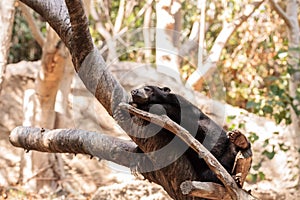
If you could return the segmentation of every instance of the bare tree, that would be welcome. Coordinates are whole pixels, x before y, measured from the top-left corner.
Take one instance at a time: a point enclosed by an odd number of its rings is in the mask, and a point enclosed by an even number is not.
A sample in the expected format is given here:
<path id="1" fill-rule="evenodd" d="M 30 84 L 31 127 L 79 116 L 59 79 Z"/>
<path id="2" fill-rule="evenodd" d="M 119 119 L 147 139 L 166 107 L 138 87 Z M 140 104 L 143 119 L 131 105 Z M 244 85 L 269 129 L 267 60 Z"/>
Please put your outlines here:
<path id="1" fill-rule="evenodd" d="M 27 126 L 35 126 L 49 128 L 57 128 L 55 122 L 57 122 L 57 115 L 54 109 L 58 89 L 63 75 L 70 75 L 70 73 L 64 73 L 65 67 L 68 56 L 67 50 L 53 29 L 48 24 L 47 29 L 47 35 L 45 39 L 41 32 L 37 24 L 28 7 L 21 3 L 20 6 L 23 14 L 35 39 L 43 49 L 41 64 L 41 68 L 36 79 L 36 87 L 34 91 L 32 90 L 26 91 L 24 111 L 25 119 L 23 124 Z M 38 152 L 33 152 L 29 155 L 22 155 L 22 161 L 19 181 L 23 182 L 26 181 L 37 191 L 49 191 L 56 187 L 57 180 L 63 178 L 64 174 L 60 155 L 50 154 L 46 155 Z M 70 76 L 64 79 L 68 85 L 63 85 L 63 90 L 67 92 L 67 87 L 70 87 Z M 66 113 L 66 102 L 62 100 L 61 101 L 60 111 Z M 37 179 L 30 178 L 34 173 Z M 33 166 L 29 168 L 25 166 Z"/>
<path id="2" fill-rule="evenodd" d="M 7 58 L 10 46 L 11 37 L 13 24 L 14 18 L 15 7 L 14 6 L 15 1 L 6 0 L 2 0 L 0 4 L 0 14 L 1 12 L 0 19 L 0 24 L 1 28 L 0 37 L 0 47 L 1 45 L 0 52 L 0 93 L 1 93 L 3 81 L 4 81 L 5 70 L 6 68 Z"/>
<path id="3" fill-rule="evenodd" d="M 119 6 L 115 21 L 113 24 L 109 11 L 110 3 L 107 1 L 100 0 L 94 1 L 87 0 L 88 6 L 88 11 L 95 21 L 95 28 L 101 35 L 104 38 L 105 42 L 104 48 L 102 48 L 101 52 L 108 50 L 106 58 L 106 62 L 114 62 L 118 61 L 117 46 L 117 42 L 121 40 L 119 36 L 123 34 L 129 29 L 130 25 L 134 24 L 136 20 L 144 14 L 149 7 L 150 9 L 153 0 L 147 1 L 137 14 L 135 19 L 131 20 L 129 26 L 123 26 L 123 22 L 130 17 L 134 7 L 137 3 L 137 2 L 133 0 L 127 1 L 121 0 Z"/>
<path id="4" fill-rule="evenodd" d="M 65 65 L 68 55 L 64 46 L 57 35 L 52 28 L 48 26 L 47 37 L 44 42 L 42 59 L 41 64 L 42 65 L 37 77 L 35 90 L 28 98 L 27 106 L 24 106 L 24 112 L 25 116 L 24 125 L 31 126 L 43 127 L 52 129 L 55 128 L 56 114 L 54 107 L 55 105 L 57 92 L 62 78 L 63 77 Z M 61 179 L 62 171 L 63 167 L 59 165 L 61 159 L 59 155 L 51 154 L 45 155 L 38 152 L 32 152 L 31 159 L 26 159 L 27 161 L 32 163 L 32 174 L 36 173 L 41 169 L 46 169 L 37 174 L 38 179 L 35 183 L 35 179 L 31 180 L 33 187 L 38 191 L 42 190 L 48 191 L 56 187 L 56 180 Z"/>
<path id="5" fill-rule="evenodd" d="M 205 34 L 205 27 L 206 9 L 206 0 L 202 1 L 198 0 L 197 6 L 198 10 L 201 10 L 200 14 L 200 18 L 199 25 L 200 23 L 199 30 L 199 39 L 198 56 L 198 62 L 197 67 L 202 67 L 203 61 L 204 48 Z"/>
<path id="6" fill-rule="evenodd" d="M 289 88 L 289 92 L 290 96 L 294 99 L 290 108 L 292 123 L 291 128 L 292 126 L 292 131 L 288 132 L 290 141 L 295 147 L 299 147 L 300 141 L 299 137 L 300 129 L 300 102 L 296 99 L 297 91 L 300 87 L 300 63 L 299 65 L 300 57 L 300 41 L 298 15 L 299 14 L 298 7 L 299 1 L 295 0 L 290 0 L 286 1 L 286 12 L 273 0 L 269 0 L 272 7 L 284 21 L 287 27 L 288 33 L 288 54 L 289 54 L 287 63 L 289 64 L 290 72 Z M 298 171 L 297 182 L 298 188 L 300 184 L 299 168 Z M 297 148 L 292 148 L 296 153 L 298 150 Z M 299 164 L 300 160 L 295 164 Z"/>
<path id="7" fill-rule="evenodd" d="M 149 6 L 146 9 L 144 16 L 143 32 L 145 44 L 145 61 L 146 63 L 150 63 L 151 51 L 151 39 L 150 35 L 151 33 L 150 29 L 151 25 L 151 16 L 153 12 L 151 6 Z M 147 3 L 148 5 L 152 5 L 151 4 L 153 0 L 148 0 Z"/>
<path id="8" fill-rule="evenodd" d="M 123 102 L 128 102 L 130 98 L 127 93 L 117 80 L 112 75 L 107 68 L 99 52 L 93 43 L 89 30 L 87 17 L 85 15 L 82 1 L 78 0 L 58 0 L 54 1 L 22 0 L 27 5 L 32 8 L 42 16 L 51 26 L 57 33 L 71 53 L 73 64 L 76 71 L 88 90 L 91 92 L 107 111 L 129 135 L 131 138 L 139 147 L 144 152 L 151 152 L 157 149 L 161 149 L 155 137 L 153 139 L 137 137 L 134 137 L 138 135 L 148 135 L 152 130 L 146 130 L 142 127 L 131 122 L 130 118 L 125 117 L 127 113 L 119 105 Z M 173 199 L 194 199 L 194 197 L 183 194 L 179 186 L 187 180 L 197 180 L 196 173 L 187 157 L 184 155 L 177 160 L 165 167 L 152 171 L 142 170 L 141 173 L 145 178 L 162 186 Z M 135 165 L 139 164 L 143 167 L 149 167 L 149 164 L 157 164 L 155 158 L 149 157 L 144 154 L 140 157 L 136 154 L 131 164 Z M 230 180 L 228 185 L 225 180 L 226 188 L 229 187 L 227 191 L 234 200 L 240 198 L 240 192 L 248 196 L 245 192 L 237 187 L 234 181 Z M 82 148 L 84 138 L 79 137 L 78 142 L 79 145 L 73 145 L 70 147 L 78 150 Z M 195 141 L 201 151 L 204 149 L 203 154 L 204 157 L 208 156 L 203 146 L 197 141 Z M 24 140 L 15 140 L 24 148 L 28 148 L 25 143 L 20 142 Z M 38 129 L 41 137 L 46 129 Z M 217 173 L 220 177 L 224 170 L 221 168 Z M 55 143 L 63 148 L 62 143 Z M 211 164 L 218 166 L 218 161 Z M 24 137 L 26 142 L 26 138 L 31 140 L 31 137 Z M 49 142 L 52 144 L 52 140 L 45 140 Z M 131 152 L 132 147 L 127 149 Z M 35 145 L 33 141 L 29 143 Z M 236 190 L 239 192 L 232 192 Z"/>
<path id="9" fill-rule="evenodd" d="M 180 82 L 179 63 L 178 51 L 179 45 L 179 38 L 181 26 L 180 20 L 181 18 L 181 3 L 178 1 L 166 1 L 160 0 L 156 2 L 156 12 L 157 16 L 156 31 L 156 63 L 158 72 L 164 73 L 174 78 Z"/>
<path id="10" fill-rule="evenodd" d="M 21 3 L 20 6 L 22 13 L 27 22 L 34 39 L 35 39 L 40 46 L 40 47 L 44 47 L 43 46 L 45 42 L 45 39 L 40 30 L 39 29 L 38 24 L 37 26 L 36 21 L 30 12 L 28 8 L 28 7 Z"/>
<path id="11" fill-rule="evenodd" d="M 236 19 L 230 22 L 224 21 L 223 23 L 223 27 L 221 31 L 215 41 L 211 49 L 208 53 L 209 55 L 205 62 L 199 67 L 196 70 L 189 78 L 187 81 L 188 84 L 196 89 L 200 89 L 202 86 L 203 82 L 206 78 L 211 76 L 215 71 L 217 67 L 217 62 L 218 62 L 221 55 L 222 50 L 225 46 L 228 40 L 232 34 L 236 31 L 238 27 L 250 17 L 254 12 L 265 0 L 258 1 L 254 0 L 253 3 L 246 6 L 244 12 Z"/>

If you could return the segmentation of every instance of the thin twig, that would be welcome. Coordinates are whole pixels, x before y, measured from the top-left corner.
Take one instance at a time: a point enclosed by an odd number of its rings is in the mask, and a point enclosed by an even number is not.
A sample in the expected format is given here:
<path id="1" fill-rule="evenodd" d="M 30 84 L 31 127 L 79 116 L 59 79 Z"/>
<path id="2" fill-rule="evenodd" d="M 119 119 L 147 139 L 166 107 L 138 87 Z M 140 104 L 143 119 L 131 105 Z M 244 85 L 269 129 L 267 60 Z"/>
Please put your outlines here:
<path id="1" fill-rule="evenodd" d="M 282 8 L 273 0 L 269 0 L 269 2 L 272 7 L 276 12 L 284 21 L 288 27 L 289 28 L 293 27 L 292 26 L 292 22 L 290 20 L 288 16 Z"/>
<path id="2" fill-rule="evenodd" d="M 23 182 L 23 184 L 27 183 L 28 182 L 37 176 L 45 171 L 53 166 L 53 164 L 50 164 L 46 166 L 41 169 L 38 170 L 40 171 L 38 171 L 33 175 Z"/>

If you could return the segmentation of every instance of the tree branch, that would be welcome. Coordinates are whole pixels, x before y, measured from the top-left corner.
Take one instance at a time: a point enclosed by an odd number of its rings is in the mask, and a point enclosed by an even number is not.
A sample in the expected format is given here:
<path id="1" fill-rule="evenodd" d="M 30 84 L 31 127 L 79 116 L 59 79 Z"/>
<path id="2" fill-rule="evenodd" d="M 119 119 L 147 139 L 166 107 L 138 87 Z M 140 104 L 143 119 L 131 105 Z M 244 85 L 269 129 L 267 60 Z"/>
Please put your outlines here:
<path id="1" fill-rule="evenodd" d="M 50 25 L 56 32 L 68 48 L 70 49 L 70 45 L 69 42 L 72 38 L 72 34 L 71 25 L 70 23 L 68 11 L 64 1 L 64 0 L 41 1 L 39 1 L 41 0 L 19 0 L 34 10 L 42 16 Z"/>
<path id="2" fill-rule="evenodd" d="M 109 114 L 113 116 L 118 123 L 128 134 L 138 146 L 150 152 L 159 147 L 159 143 L 155 140 L 145 144 L 143 139 L 137 139 L 132 136 L 140 133 L 145 134 L 139 127 L 133 128 L 131 123 L 122 120 L 122 115 L 118 115 L 119 108 L 118 106 L 120 102 L 128 102 L 130 98 L 128 94 L 120 84 L 113 76 L 108 69 L 104 61 L 96 47 L 91 51 L 88 49 L 84 49 L 80 46 L 71 46 L 71 40 L 75 40 L 79 38 L 73 37 L 72 28 L 77 28 L 80 26 L 75 26 L 71 27 L 68 11 L 65 3 L 61 0 L 49 0 L 45 1 L 33 0 L 20 0 L 38 12 L 56 31 L 68 48 L 71 53 L 74 66 L 78 71 L 79 76 L 87 88 L 105 108 Z M 192 198 L 182 194 L 179 188 L 180 184 L 186 179 L 193 180 L 197 180 L 197 175 L 189 161 L 184 155 L 166 167 L 153 171 L 149 171 L 142 173 L 145 178 L 162 186 L 169 195 L 175 199 L 188 200 Z M 87 55 L 81 64 L 77 62 L 75 56 L 77 51 L 84 51 Z M 86 27 L 81 29 L 88 31 L 87 23 L 83 22 L 81 25 Z M 69 12 L 75 12 L 76 10 L 72 9 L 71 8 Z M 83 39 L 80 43 L 84 43 L 87 41 Z M 145 155 L 144 158 L 148 159 Z M 83 9 L 77 9 L 80 11 Z"/>
<path id="3" fill-rule="evenodd" d="M 120 0 L 120 2 L 117 16 L 115 22 L 113 31 L 115 35 L 120 31 L 122 23 L 124 17 L 125 9 L 125 0 Z"/>
<path id="4" fill-rule="evenodd" d="M 112 137 L 107 135 L 94 132 L 90 132 L 82 130 L 62 129 L 51 130 L 40 128 L 36 128 L 19 126 L 12 130 L 9 139 L 12 144 L 16 147 L 24 148 L 28 151 L 33 150 L 44 152 L 59 153 L 64 153 L 85 154 L 107 160 L 128 167 L 134 167 L 132 162 L 135 158 L 133 152 L 135 152 L 136 144 L 132 142 Z"/>
<path id="5" fill-rule="evenodd" d="M 65 0 L 69 13 L 72 30 L 72 38 L 71 42 L 70 47 L 74 51 L 71 51 L 72 56 L 72 60 L 74 64 L 76 71 L 78 71 L 81 64 L 87 55 L 92 51 L 94 47 L 93 43 L 92 38 L 89 32 L 88 20 L 86 15 L 85 14 L 84 8 L 83 4 L 81 0 Z"/>
<path id="6" fill-rule="evenodd" d="M 203 59 L 205 38 L 205 30 L 206 6 L 206 0 L 198 0 L 197 4 L 197 8 L 202 11 L 200 11 L 200 19 L 199 24 L 200 22 L 199 29 L 199 33 L 198 50 L 198 61 L 197 66 L 198 68 L 202 67 L 203 63 Z"/>
<path id="7" fill-rule="evenodd" d="M 76 19 L 74 16 L 82 16 L 83 9 L 73 9 L 70 0 L 68 4 L 69 12 L 65 3 L 61 0 L 20 0 L 39 12 L 42 16 L 56 31 L 71 52 L 73 63 L 81 79 L 87 88 L 97 99 L 104 107 L 108 112 L 128 134 L 139 147 L 145 152 L 152 152 L 162 147 L 158 137 L 146 138 L 137 138 L 136 135 L 145 135 L 153 133 L 153 129 L 144 129 L 135 125 L 129 121 L 123 119 L 124 115 L 119 114 L 120 110 L 119 106 L 120 102 L 128 102 L 130 98 L 128 94 L 107 68 L 106 64 L 97 49 L 84 48 L 79 44 L 90 43 L 90 37 L 86 38 L 77 37 L 73 32 L 77 33 L 76 28 L 88 32 L 88 23 L 86 23 L 87 17 Z M 173 199 L 188 200 L 194 198 L 187 195 L 183 195 L 180 190 L 180 184 L 186 180 L 197 180 L 197 174 L 191 164 L 187 157 L 183 155 L 167 166 L 155 170 L 142 172 L 143 176 L 150 181 L 154 182 L 162 186 Z M 77 25 L 71 27 L 69 13 L 73 16 L 72 22 L 77 23 Z M 76 55 L 86 55 L 82 63 L 80 63 L 81 57 L 76 59 Z M 77 6 L 82 4 L 78 3 L 79 0 L 75 0 L 71 2 Z M 77 14 L 72 15 L 72 12 L 80 12 Z M 92 142 L 91 146 L 95 146 Z M 143 157 L 147 159 L 148 156 Z M 75 21 L 77 20 L 81 23 Z"/>
<path id="8" fill-rule="evenodd" d="M 231 200 L 231 199 L 230 195 L 226 192 L 225 188 L 221 185 L 216 183 L 208 182 L 187 181 L 186 181 L 182 183 L 180 187 L 183 193 L 186 194 L 196 197 L 206 198 L 210 199 L 214 199 L 219 200 L 217 199 L 227 200 Z M 254 197 L 244 190 L 240 189 L 238 190 L 240 194 L 239 199 L 246 200 L 258 200 L 258 199 Z"/>
<path id="9" fill-rule="evenodd" d="M 219 184 L 210 182 L 204 182 L 190 181 L 186 181 L 181 184 L 181 189 L 184 194 L 188 194 L 192 196 L 203 197 L 201 198 L 218 199 L 231 199 L 229 195 L 226 191 L 224 187 Z"/>
<path id="10" fill-rule="evenodd" d="M 5 75 L 6 69 L 7 59 L 9 54 L 9 50 L 11 41 L 12 30 L 14 18 L 15 8 L 14 3 L 15 5 L 15 0 L 5 1 L 2 0 L 0 4 L 0 10 L 1 14 L 0 21 L 1 30 L 0 35 L 0 47 L 1 45 L 0 54 L 0 94 L 1 94 L 3 83 L 5 79 Z"/>
<path id="11" fill-rule="evenodd" d="M 260 1 L 255 1 L 251 4 L 246 6 L 246 8 L 243 12 L 243 13 L 240 17 L 225 25 L 217 37 L 213 45 L 209 54 L 210 54 L 207 60 L 203 66 L 197 68 L 190 76 L 187 81 L 187 85 L 196 87 L 198 84 L 202 85 L 202 83 L 205 79 L 205 78 L 210 76 L 216 69 L 217 65 L 217 63 L 221 55 L 221 53 L 226 44 L 228 40 L 236 29 L 254 13 L 254 11 L 266 0 L 262 0 Z"/>
<path id="12" fill-rule="evenodd" d="M 197 152 L 200 157 L 204 159 L 209 168 L 214 172 L 224 185 L 226 189 L 222 186 L 218 184 L 214 183 L 188 182 L 188 181 L 183 182 L 180 186 L 183 194 L 188 194 L 194 196 L 205 198 L 220 199 L 232 197 L 230 198 L 235 199 L 256 199 L 242 189 L 238 187 L 236 183 L 231 176 L 212 154 L 198 141 L 186 130 L 182 127 L 173 121 L 166 115 L 160 116 L 143 111 L 125 103 L 120 103 L 120 108 L 124 110 L 128 110 L 132 114 L 144 120 L 148 121 L 166 129 L 173 133 L 179 137 L 196 152 Z M 244 162 L 248 165 L 248 158 Z M 244 172 L 240 169 L 238 169 L 239 172 Z M 187 186 L 189 185 L 194 185 L 195 187 Z M 190 188 L 189 192 L 186 188 Z M 242 167 L 242 164 L 238 165 Z M 249 171 L 245 171 L 246 174 Z"/>
<path id="13" fill-rule="evenodd" d="M 37 25 L 35 22 L 35 20 L 32 15 L 29 11 L 27 7 L 22 3 L 19 4 L 23 14 L 27 22 L 32 34 L 34 38 L 40 46 L 40 47 L 44 47 L 43 46 L 45 42 L 45 39 L 42 34 Z"/>
<path id="14" fill-rule="evenodd" d="M 290 20 L 290 19 L 283 9 L 273 0 L 269 0 L 269 2 L 271 6 L 276 12 L 284 21 L 285 22 L 289 29 L 293 26 L 291 21 Z"/>
<path id="15" fill-rule="evenodd" d="M 165 116 L 160 116 L 143 111 L 136 108 L 128 104 L 123 103 L 119 104 L 122 109 L 127 110 L 132 114 L 137 116 L 140 118 L 160 126 L 170 131 L 179 137 L 187 144 L 196 152 L 198 153 L 201 158 L 203 158 L 209 167 L 217 176 L 221 181 L 232 198 L 233 199 L 239 199 L 237 195 L 239 189 L 237 185 L 230 175 L 225 169 L 211 153 L 198 141 L 186 130 L 171 120 L 168 116 L 164 115 Z"/>

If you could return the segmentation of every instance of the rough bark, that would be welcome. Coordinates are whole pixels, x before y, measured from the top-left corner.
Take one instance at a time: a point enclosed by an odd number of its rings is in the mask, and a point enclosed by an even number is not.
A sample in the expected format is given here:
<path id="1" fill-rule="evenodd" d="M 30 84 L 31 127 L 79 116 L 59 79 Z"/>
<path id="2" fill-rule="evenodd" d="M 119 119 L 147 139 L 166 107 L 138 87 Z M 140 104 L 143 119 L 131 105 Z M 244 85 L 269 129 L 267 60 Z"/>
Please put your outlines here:
<path id="1" fill-rule="evenodd" d="M 86 49 L 86 51 L 91 51 L 94 47 L 91 36 L 89 32 L 89 29 L 87 17 L 85 14 L 84 7 L 82 1 L 78 1 L 66 0 L 65 2 L 67 5 L 71 23 L 71 28 L 72 32 L 71 35 L 77 38 L 71 38 L 73 39 L 69 40 L 71 49 L 76 48 L 80 48 L 80 50 L 74 51 L 69 51 L 72 55 L 72 60 L 76 70 L 76 66 L 78 66 L 82 63 L 86 56 L 86 55 L 84 51 L 79 51 L 82 49 Z M 86 43 L 82 42 L 86 40 Z"/>
<path id="2" fill-rule="evenodd" d="M 44 1 L 34 0 L 23 0 L 20 2 L 22 2 L 34 10 L 42 16 L 50 25 L 57 33 L 68 48 L 70 48 L 70 43 L 72 31 L 68 14 L 68 11 L 63 0 Z M 61 8 L 59 9 L 56 8 Z"/>
<path id="3" fill-rule="evenodd" d="M 129 153 L 135 151 L 136 146 L 133 142 L 120 139 L 100 133 L 90 132 L 82 130 L 62 129 L 58 129 L 52 130 L 41 128 L 36 128 L 26 127 L 20 126 L 15 128 L 10 135 L 10 141 L 14 146 L 23 148 L 26 147 L 26 151 L 35 150 L 42 152 L 60 153 L 64 153 L 85 154 L 102 159 L 108 160 L 127 167 L 132 167 L 132 161 L 134 158 L 132 153 Z"/>
<path id="4" fill-rule="evenodd" d="M 191 148 L 198 153 L 199 157 L 203 158 L 211 170 L 214 172 L 224 185 L 226 189 L 226 191 L 232 199 L 254 199 L 250 195 L 240 188 L 229 174 L 225 169 L 211 153 L 198 141 L 186 130 L 174 122 L 167 116 L 158 116 L 138 109 L 132 106 L 127 104 L 121 103 L 120 106 L 122 109 L 127 110 L 132 114 L 142 119 L 158 125 L 168 130 L 176 135 L 180 138 Z M 242 186 L 248 173 L 250 169 L 252 158 L 252 154 L 251 149 L 250 151 L 242 152 L 243 155 L 245 157 L 239 157 L 237 161 L 235 169 L 236 175 L 240 176 L 240 186 Z M 233 141 L 230 142 L 234 143 L 245 150 L 249 144 L 246 138 L 238 131 L 234 131 L 229 134 L 234 134 L 239 137 L 230 137 Z M 208 197 L 206 192 L 204 196 L 200 193 L 196 196 L 200 197 Z M 209 190 L 214 190 L 213 188 L 209 188 Z M 243 154 L 244 153 L 248 153 L 249 155 Z M 161 163 L 161 160 L 156 161 Z M 214 183 L 210 186 L 213 187 Z M 218 190 L 218 187 L 215 189 Z M 218 197 L 221 198 L 221 196 Z"/>
<path id="5" fill-rule="evenodd" d="M 77 0 L 66 0 L 66 4 L 61 0 L 49 1 L 23 0 L 22 1 L 40 13 L 47 22 L 54 28 L 71 52 L 73 63 L 76 70 L 87 88 L 114 118 L 119 124 L 142 150 L 148 150 L 144 152 L 150 152 L 158 148 L 155 140 L 145 144 L 142 139 L 137 139 L 133 136 L 151 134 L 151 130 L 147 131 L 140 127 L 138 127 L 124 118 L 124 114 L 120 114 L 119 103 L 129 101 L 129 97 L 127 93 L 117 80 L 114 78 L 107 68 L 102 58 L 96 48 L 93 48 L 93 43 L 88 30 L 88 22 L 83 10 L 81 1 Z M 180 189 L 180 184 L 187 180 L 197 180 L 196 174 L 188 160 L 184 155 L 177 160 L 166 167 L 155 171 L 150 171 L 143 173 L 144 177 L 150 181 L 157 183 L 162 186 L 173 199 L 194 199 L 187 195 L 183 195 Z M 143 154 L 140 158 L 135 159 L 142 161 L 148 157 Z"/>
<path id="6" fill-rule="evenodd" d="M 188 194 L 197 197 L 201 197 L 209 199 L 215 199 L 230 200 L 232 199 L 228 193 L 226 193 L 226 191 L 224 187 L 218 184 L 209 182 L 208 182 L 207 182 L 185 181 L 181 186 L 182 191 L 186 194 Z M 239 190 L 241 190 L 240 194 L 239 199 L 248 200 L 256 200 L 258 199 L 252 196 L 247 192 L 241 189 Z"/>
<path id="7" fill-rule="evenodd" d="M 205 182 L 186 181 L 181 184 L 181 188 L 184 194 L 188 194 L 194 196 L 200 196 L 204 198 L 215 199 L 220 199 L 227 200 L 231 199 L 228 193 L 227 194 L 225 188 L 220 185 L 215 183 Z"/>
<path id="8" fill-rule="evenodd" d="M 87 18 L 80 18 L 84 22 L 80 22 L 77 18 L 69 17 L 65 3 L 62 1 L 37 1 L 21 0 L 26 4 L 33 8 L 43 16 L 60 36 L 63 41 L 67 44 L 73 58 L 73 62 L 75 69 L 79 70 L 79 74 L 88 89 L 106 109 L 108 113 L 112 115 L 120 102 L 128 102 L 128 95 L 118 82 L 107 69 L 103 60 L 96 49 L 91 51 L 89 48 L 82 48 L 81 44 L 92 43 L 91 37 L 80 37 L 80 41 L 71 30 L 71 23 L 82 23 L 81 26 L 87 26 Z M 171 197 L 179 199 L 191 199 L 191 197 L 182 194 L 179 187 L 182 182 L 188 179 L 193 180 L 197 179 L 196 175 L 186 157 L 181 157 L 179 160 L 160 170 L 143 174 L 148 180 L 162 185 Z M 131 125 L 121 119 L 118 114 L 114 118 L 126 132 L 137 136 L 142 130 L 138 128 L 133 129 Z M 87 57 L 82 65 L 74 59 L 75 55 L 80 53 Z M 146 145 L 136 140 L 137 145 L 142 147 Z M 155 143 L 148 146 L 150 151 L 155 147 Z M 70 39 L 78 41 L 74 42 L 71 49 Z M 61 7 L 60 12 L 57 12 L 57 7 Z M 76 32 L 77 34 L 81 34 L 80 32 Z M 87 31 L 89 29 L 83 29 Z M 171 183 L 170 180 L 174 180 Z M 73 3 L 78 3 L 77 1 Z"/>

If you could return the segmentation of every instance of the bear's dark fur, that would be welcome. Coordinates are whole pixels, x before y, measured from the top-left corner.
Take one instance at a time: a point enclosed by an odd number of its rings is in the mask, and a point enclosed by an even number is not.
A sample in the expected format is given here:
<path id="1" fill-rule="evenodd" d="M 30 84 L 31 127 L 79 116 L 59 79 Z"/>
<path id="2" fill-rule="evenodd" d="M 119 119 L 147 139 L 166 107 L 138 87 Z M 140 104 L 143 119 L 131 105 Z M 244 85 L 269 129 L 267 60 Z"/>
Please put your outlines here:
<path id="1" fill-rule="evenodd" d="M 166 87 L 161 88 L 156 86 L 146 86 L 132 91 L 131 90 L 132 100 L 131 104 L 142 110 L 160 115 L 165 114 L 174 121 L 186 129 L 213 154 L 230 174 L 233 168 L 236 156 L 239 148 L 231 142 L 227 136 L 225 131 L 221 128 L 198 108 L 181 96 L 173 93 L 172 94 L 170 89 Z M 207 182 L 220 182 L 216 176 L 208 167 L 204 160 L 198 157 L 198 155 L 191 149 L 186 147 L 187 151 L 185 153 L 195 170 L 200 181 Z M 159 137 L 163 137 L 165 141 L 169 142 L 174 138 L 174 134 L 162 128 L 157 134 Z M 173 147 L 177 149 L 184 148 L 182 143 Z"/>

